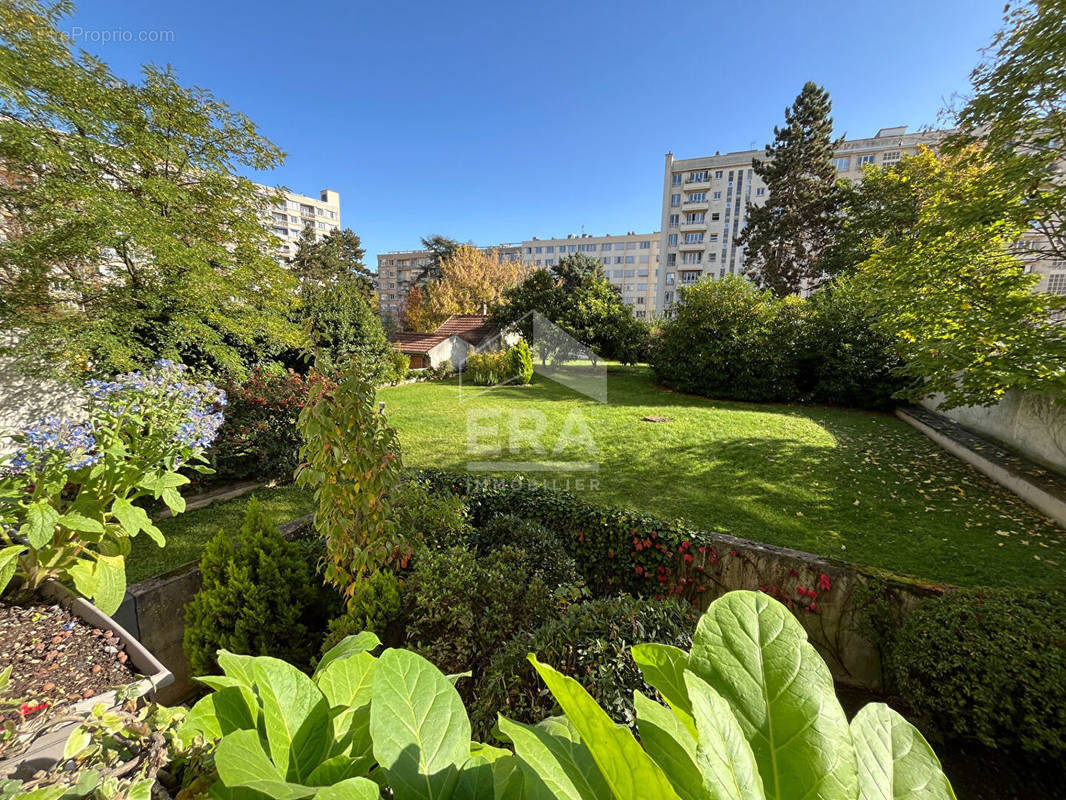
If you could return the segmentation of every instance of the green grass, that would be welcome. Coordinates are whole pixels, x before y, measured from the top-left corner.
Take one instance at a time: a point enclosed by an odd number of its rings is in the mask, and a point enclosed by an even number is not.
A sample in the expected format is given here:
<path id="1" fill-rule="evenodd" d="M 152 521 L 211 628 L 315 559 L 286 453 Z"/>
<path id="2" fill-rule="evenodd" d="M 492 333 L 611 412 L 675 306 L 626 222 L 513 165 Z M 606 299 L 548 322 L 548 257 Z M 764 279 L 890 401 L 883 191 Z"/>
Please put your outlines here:
<path id="1" fill-rule="evenodd" d="M 166 537 L 166 548 L 160 548 L 143 534 L 134 539 L 132 551 L 127 561 L 127 581 L 131 584 L 172 570 L 189 562 L 198 560 L 205 544 L 221 530 L 237 532 L 242 524 L 246 505 L 251 497 L 256 497 L 275 521 L 280 524 L 309 513 L 313 510 L 309 492 L 290 485 L 258 489 L 234 499 L 215 503 L 159 522 L 158 526 Z"/>
<path id="2" fill-rule="evenodd" d="M 470 461 L 594 461 L 600 466 L 596 474 L 561 470 L 529 476 L 575 492 L 589 501 L 621 505 L 742 537 L 960 585 L 1061 587 L 1066 563 L 1066 531 L 891 415 L 830 408 L 741 404 L 679 395 L 653 386 L 647 369 L 611 367 L 608 373 L 608 404 L 602 405 L 538 377 L 532 386 L 499 388 L 483 393 L 454 381 L 414 384 L 380 390 L 390 422 L 399 430 L 405 465 L 465 470 Z M 538 453 L 529 442 L 510 448 L 510 428 L 516 414 L 543 414 L 545 453 Z M 592 455 L 574 444 L 552 452 L 569 415 L 578 411 L 597 449 Z M 481 441 L 501 447 L 498 454 L 468 454 L 468 416 L 474 414 L 489 433 Z M 669 423 L 641 422 L 646 414 L 669 417 Z M 528 416 L 519 426 L 532 427 L 538 420 Z"/>

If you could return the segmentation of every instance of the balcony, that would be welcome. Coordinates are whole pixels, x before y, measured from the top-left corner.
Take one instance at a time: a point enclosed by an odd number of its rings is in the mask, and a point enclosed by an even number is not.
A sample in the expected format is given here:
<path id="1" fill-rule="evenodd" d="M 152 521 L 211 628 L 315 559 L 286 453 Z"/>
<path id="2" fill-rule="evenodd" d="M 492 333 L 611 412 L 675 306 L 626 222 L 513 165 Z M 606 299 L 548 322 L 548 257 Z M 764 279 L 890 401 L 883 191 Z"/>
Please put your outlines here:
<path id="1" fill-rule="evenodd" d="M 708 222 L 706 219 L 699 222 L 690 222 L 682 221 L 680 224 L 680 230 L 701 230 L 706 229 Z"/>
<path id="2" fill-rule="evenodd" d="M 684 201 L 682 205 L 685 209 L 690 210 L 707 209 L 709 206 L 709 201 L 705 198 L 704 200 L 694 201 Z"/>

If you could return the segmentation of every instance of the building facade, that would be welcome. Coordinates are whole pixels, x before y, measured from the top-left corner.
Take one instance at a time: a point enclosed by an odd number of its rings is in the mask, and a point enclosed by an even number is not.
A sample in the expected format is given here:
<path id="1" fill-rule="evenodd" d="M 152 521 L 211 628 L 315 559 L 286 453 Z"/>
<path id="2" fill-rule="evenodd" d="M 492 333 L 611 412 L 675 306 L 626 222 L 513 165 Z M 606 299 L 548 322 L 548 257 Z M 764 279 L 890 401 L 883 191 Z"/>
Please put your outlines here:
<path id="1" fill-rule="evenodd" d="M 715 279 L 744 272 L 744 249 L 735 243 L 745 224 L 748 204 L 759 205 L 766 201 L 768 189 L 752 168 L 752 159 L 765 157 L 765 150 L 751 150 L 687 159 L 676 159 L 668 152 L 665 161 L 660 242 L 661 263 L 655 306 L 667 313 L 677 298 L 678 287 L 694 283 L 707 275 Z M 836 153 L 834 163 L 840 177 L 860 181 L 865 165 L 887 166 L 898 162 L 902 156 L 915 154 L 920 146 L 936 147 L 945 132 L 907 133 L 905 126 L 880 129 L 874 137 L 844 141 Z"/>
<path id="2" fill-rule="evenodd" d="M 397 316 L 401 314 L 408 293 L 424 270 L 431 262 L 432 252 L 425 249 L 419 250 L 391 251 L 377 255 L 377 272 L 376 287 L 379 297 L 379 311 L 382 316 Z M 521 246 L 516 243 L 505 243 L 499 245 L 480 247 L 482 251 L 489 252 L 496 251 L 500 260 L 504 261 L 519 260 Z"/>
<path id="3" fill-rule="evenodd" d="M 635 316 L 639 318 L 652 318 L 656 309 L 656 294 L 659 271 L 660 234 L 656 232 L 644 234 L 630 232 L 624 235 L 593 236 L 589 234 L 571 235 L 564 238 L 532 239 L 521 243 L 521 260 L 531 268 L 550 268 L 566 255 L 584 253 L 600 262 L 611 284 L 618 288 L 625 303 L 632 307 Z"/>
<path id="4" fill-rule="evenodd" d="M 304 229 L 309 225 L 314 229 L 317 238 L 321 238 L 331 231 L 341 228 L 339 193 L 326 189 L 322 190 L 318 199 L 281 189 L 282 199 L 276 204 L 267 205 L 263 222 L 268 229 L 281 240 L 276 253 L 278 260 L 283 262 L 295 255 L 300 237 Z"/>

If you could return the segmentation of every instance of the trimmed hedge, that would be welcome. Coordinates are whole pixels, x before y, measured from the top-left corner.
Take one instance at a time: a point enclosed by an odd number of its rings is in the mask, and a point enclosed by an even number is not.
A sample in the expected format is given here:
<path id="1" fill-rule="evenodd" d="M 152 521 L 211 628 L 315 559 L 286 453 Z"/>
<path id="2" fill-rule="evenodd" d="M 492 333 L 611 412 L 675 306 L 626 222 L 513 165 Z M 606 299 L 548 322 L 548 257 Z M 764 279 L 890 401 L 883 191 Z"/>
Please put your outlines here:
<path id="1" fill-rule="evenodd" d="M 633 692 L 639 690 L 652 697 L 658 696 L 644 681 L 630 653 L 632 645 L 649 642 L 670 644 L 689 651 L 698 616 L 692 606 L 674 601 L 642 600 L 623 595 L 573 605 L 560 617 L 515 637 L 493 657 L 476 686 L 471 706 L 472 724 L 477 738 L 488 738 L 500 712 L 516 721 L 534 723 L 550 715 L 558 708 L 554 699 L 527 659 L 529 653 L 578 680 L 615 721 L 630 725 L 634 723 Z"/>
<path id="2" fill-rule="evenodd" d="M 473 525 L 478 529 L 498 515 L 511 515 L 535 522 L 552 532 L 577 564 L 594 596 L 607 596 L 623 592 L 640 597 L 678 595 L 694 602 L 705 589 L 704 577 L 722 558 L 708 534 L 689 527 L 680 521 L 666 521 L 641 512 L 584 503 L 568 492 L 536 486 L 524 481 L 488 481 L 464 474 L 426 468 L 415 473 L 416 479 L 433 492 L 450 492 L 462 498 Z"/>
<path id="3" fill-rule="evenodd" d="M 898 692 L 928 724 L 951 736 L 974 738 L 987 746 L 1059 757 L 1066 753 L 1066 595 L 1055 592 L 1042 593 L 1014 591 L 960 590 L 923 601 L 883 638 L 888 670 Z"/>

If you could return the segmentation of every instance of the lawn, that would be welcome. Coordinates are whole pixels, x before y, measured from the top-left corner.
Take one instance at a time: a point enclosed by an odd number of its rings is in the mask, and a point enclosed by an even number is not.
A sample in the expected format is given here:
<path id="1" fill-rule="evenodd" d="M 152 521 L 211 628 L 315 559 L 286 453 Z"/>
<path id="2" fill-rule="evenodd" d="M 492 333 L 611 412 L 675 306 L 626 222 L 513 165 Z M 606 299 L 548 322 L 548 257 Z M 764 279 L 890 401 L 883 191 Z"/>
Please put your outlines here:
<path id="1" fill-rule="evenodd" d="M 248 499 L 257 497 L 271 517 L 279 524 L 309 513 L 313 510 L 309 492 L 290 485 L 260 489 L 232 500 L 215 503 L 159 522 L 158 526 L 166 537 L 166 548 L 160 548 L 143 534 L 133 540 L 132 552 L 127 560 L 127 580 L 130 584 L 161 574 L 200 558 L 205 543 L 220 530 L 235 532 L 240 529 Z"/>
<path id="2" fill-rule="evenodd" d="M 622 505 L 746 538 L 872 565 L 920 577 L 965 585 L 1061 587 L 1066 563 L 1066 531 L 890 415 L 831 408 L 741 404 L 680 395 L 653 386 L 648 369 L 610 367 L 607 379 L 608 404 L 601 404 L 539 377 L 528 387 L 505 387 L 479 393 L 454 381 L 412 384 L 380 390 L 389 420 L 399 431 L 405 465 L 465 470 L 473 462 L 589 462 L 599 467 L 596 472 L 575 470 L 561 463 L 549 472 L 531 472 L 528 476 L 574 492 L 593 502 Z M 498 446 L 500 453 L 468 452 L 468 417 L 478 446 Z M 523 434 L 542 425 L 541 451 Z M 570 432 L 570 442 L 554 453 L 563 428 Z M 644 416 L 666 416 L 667 423 L 642 422 Z"/>

